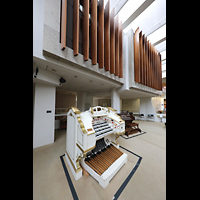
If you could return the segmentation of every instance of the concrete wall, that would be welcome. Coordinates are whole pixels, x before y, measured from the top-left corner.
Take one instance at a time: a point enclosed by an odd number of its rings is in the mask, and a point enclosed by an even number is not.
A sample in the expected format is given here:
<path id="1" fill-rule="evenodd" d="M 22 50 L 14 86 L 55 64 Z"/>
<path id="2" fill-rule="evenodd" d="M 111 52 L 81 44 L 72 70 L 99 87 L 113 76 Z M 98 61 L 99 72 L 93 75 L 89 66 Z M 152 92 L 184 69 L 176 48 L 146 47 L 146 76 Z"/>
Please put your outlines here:
<path id="1" fill-rule="evenodd" d="M 140 99 L 122 99 L 122 110 L 131 112 L 135 113 L 139 113 L 140 111 Z"/>
<path id="2" fill-rule="evenodd" d="M 75 95 L 63 94 L 56 93 L 56 108 L 65 108 L 72 107 L 76 107 L 76 97 Z"/>

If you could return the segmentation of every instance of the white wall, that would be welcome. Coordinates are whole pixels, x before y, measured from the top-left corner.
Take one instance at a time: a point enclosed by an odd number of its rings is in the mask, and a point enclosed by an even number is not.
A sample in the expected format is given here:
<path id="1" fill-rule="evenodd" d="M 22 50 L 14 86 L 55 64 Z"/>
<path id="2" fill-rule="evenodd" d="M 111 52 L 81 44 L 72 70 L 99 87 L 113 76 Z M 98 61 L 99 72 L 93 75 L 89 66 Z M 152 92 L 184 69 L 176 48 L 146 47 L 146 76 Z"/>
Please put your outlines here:
<path id="1" fill-rule="evenodd" d="M 153 106 L 152 102 L 152 98 L 150 97 L 143 97 L 145 98 L 140 98 L 140 114 L 144 114 L 144 120 L 145 120 L 149 119 L 147 117 L 148 114 L 153 114 L 155 118 L 155 121 L 158 121 L 158 119 L 156 115 L 156 112 Z"/>
<path id="2" fill-rule="evenodd" d="M 54 141 L 54 128 L 55 108 L 55 86 L 51 85 L 44 84 L 42 83 L 36 82 L 35 85 L 34 101 L 33 124 L 33 148 L 34 148 L 48 144 L 53 143 Z M 51 111 L 51 113 L 47 113 L 47 109 Z"/>
<path id="3" fill-rule="evenodd" d="M 160 110 L 163 110 L 164 108 L 164 101 L 165 97 L 152 97 L 152 103 L 156 112 Z"/>
<path id="4" fill-rule="evenodd" d="M 131 112 L 135 113 L 139 113 L 140 111 L 140 100 L 139 98 L 137 99 L 122 99 L 122 110 Z"/>
<path id="5" fill-rule="evenodd" d="M 44 15 L 44 0 L 34 0 L 33 3 L 33 56 L 40 57 L 38 58 L 43 58 L 42 52 L 43 46 L 43 33 Z"/>
<path id="6" fill-rule="evenodd" d="M 117 93 L 116 88 L 113 88 L 111 91 L 111 107 L 116 110 L 117 110 L 117 113 L 120 113 L 121 112 L 120 107 L 120 95 Z"/>

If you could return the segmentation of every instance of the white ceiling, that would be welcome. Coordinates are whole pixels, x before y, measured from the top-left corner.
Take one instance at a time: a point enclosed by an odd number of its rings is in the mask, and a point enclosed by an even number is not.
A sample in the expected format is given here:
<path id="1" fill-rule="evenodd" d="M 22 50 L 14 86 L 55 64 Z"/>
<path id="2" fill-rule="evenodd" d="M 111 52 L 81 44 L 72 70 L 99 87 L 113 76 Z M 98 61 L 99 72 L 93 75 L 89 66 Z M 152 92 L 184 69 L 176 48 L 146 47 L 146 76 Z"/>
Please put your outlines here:
<path id="1" fill-rule="evenodd" d="M 61 76 L 67 81 L 61 85 L 63 86 L 58 86 L 57 89 L 67 90 L 81 92 L 90 92 L 110 90 L 114 88 L 118 88 L 122 86 L 123 85 L 117 82 L 110 81 L 108 77 L 105 81 L 105 76 L 103 79 L 98 73 L 98 75 L 91 71 L 88 74 L 86 70 L 78 70 L 77 67 L 60 62 L 52 62 L 51 59 L 46 56 L 46 60 L 38 59 L 40 58 L 33 57 L 33 60 L 36 65 Z"/>

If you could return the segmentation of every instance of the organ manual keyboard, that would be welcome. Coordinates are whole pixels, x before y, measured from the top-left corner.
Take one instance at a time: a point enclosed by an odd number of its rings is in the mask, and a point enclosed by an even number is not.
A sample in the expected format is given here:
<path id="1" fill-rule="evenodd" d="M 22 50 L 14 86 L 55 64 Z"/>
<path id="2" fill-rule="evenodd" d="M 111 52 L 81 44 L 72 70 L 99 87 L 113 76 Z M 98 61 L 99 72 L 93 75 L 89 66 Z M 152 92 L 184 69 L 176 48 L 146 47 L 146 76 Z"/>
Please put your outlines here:
<path id="1" fill-rule="evenodd" d="M 115 110 L 110 107 L 106 107 L 96 106 L 97 107 L 92 107 L 87 111 L 81 112 L 75 107 L 70 108 L 67 114 L 67 120 L 66 143 L 66 149 L 65 156 L 74 177 L 77 181 L 82 175 L 82 167 L 92 176 L 98 181 L 100 185 L 104 188 L 109 184 L 109 182 L 113 177 L 127 161 L 127 153 L 122 153 L 119 149 L 119 145 L 116 140 L 120 135 L 125 133 L 125 123 L 118 114 L 117 115 Z"/>

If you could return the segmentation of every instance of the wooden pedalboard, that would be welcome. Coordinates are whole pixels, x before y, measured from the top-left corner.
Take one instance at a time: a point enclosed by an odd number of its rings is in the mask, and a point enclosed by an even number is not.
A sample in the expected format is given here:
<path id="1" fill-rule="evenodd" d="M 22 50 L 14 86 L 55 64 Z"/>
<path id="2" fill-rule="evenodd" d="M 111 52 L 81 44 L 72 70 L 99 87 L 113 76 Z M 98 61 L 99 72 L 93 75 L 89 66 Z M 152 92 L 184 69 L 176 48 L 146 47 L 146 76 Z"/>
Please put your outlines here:
<path id="1" fill-rule="evenodd" d="M 91 168 L 98 174 L 101 176 L 119 157 L 123 154 L 121 151 L 111 144 L 112 145 L 106 146 L 108 147 L 102 150 L 102 151 L 95 154 L 90 157 L 86 158 L 85 159 L 85 163 Z"/>

